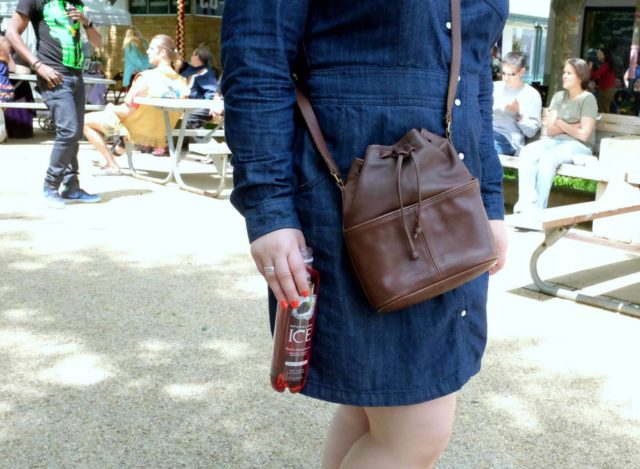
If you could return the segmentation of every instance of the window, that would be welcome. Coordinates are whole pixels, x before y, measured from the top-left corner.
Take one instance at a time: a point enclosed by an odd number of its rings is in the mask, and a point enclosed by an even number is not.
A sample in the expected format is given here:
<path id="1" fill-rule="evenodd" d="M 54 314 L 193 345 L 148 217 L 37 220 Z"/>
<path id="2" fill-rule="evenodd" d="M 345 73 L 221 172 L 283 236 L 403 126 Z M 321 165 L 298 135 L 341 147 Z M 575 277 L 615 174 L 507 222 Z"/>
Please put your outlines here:
<path id="1" fill-rule="evenodd" d="M 197 15 L 216 16 L 222 16 L 225 0 L 195 0 L 195 12 Z"/>
<path id="2" fill-rule="evenodd" d="M 133 15 L 167 15 L 171 14 L 175 15 L 177 12 L 177 0 L 130 0 L 129 12 Z M 189 13 L 191 9 L 190 0 L 184 0 L 185 13 Z M 206 0 L 195 0 L 201 2 Z"/>

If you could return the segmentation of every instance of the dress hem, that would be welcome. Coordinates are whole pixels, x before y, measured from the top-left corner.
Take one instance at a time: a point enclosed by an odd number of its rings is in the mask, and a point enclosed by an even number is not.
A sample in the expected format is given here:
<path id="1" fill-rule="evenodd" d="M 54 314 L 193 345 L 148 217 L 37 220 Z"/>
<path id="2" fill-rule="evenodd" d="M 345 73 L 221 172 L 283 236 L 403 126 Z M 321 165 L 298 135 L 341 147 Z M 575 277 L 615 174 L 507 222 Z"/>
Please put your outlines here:
<path id="1" fill-rule="evenodd" d="M 345 390 L 308 382 L 300 393 L 305 396 L 333 403 L 363 407 L 379 407 L 411 405 L 429 401 L 448 395 L 459 390 L 476 374 L 480 371 L 480 364 L 472 368 L 462 370 L 444 381 L 410 391 L 400 390 L 395 390 L 380 392 L 365 392 L 354 390 Z"/>

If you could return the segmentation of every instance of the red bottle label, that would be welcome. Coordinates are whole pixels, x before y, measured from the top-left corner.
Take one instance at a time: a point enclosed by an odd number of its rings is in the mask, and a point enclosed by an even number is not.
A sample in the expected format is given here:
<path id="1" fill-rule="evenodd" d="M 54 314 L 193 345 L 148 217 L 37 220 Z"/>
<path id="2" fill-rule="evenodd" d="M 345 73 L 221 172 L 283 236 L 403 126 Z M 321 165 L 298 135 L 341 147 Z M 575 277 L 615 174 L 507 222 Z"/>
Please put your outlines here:
<path id="1" fill-rule="evenodd" d="M 271 379 L 272 387 L 277 391 L 282 392 L 288 387 L 291 393 L 301 391 L 305 383 L 308 370 L 314 327 L 318 286 L 318 273 L 308 265 L 307 269 L 310 275 L 310 294 L 307 298 L 301 297 L 299 307 L 294 309 L 290 307 L 283 309 L 279 307 L 276 312 L 276 319 L 274 335 L 274 343 L 271 372 Z"/>

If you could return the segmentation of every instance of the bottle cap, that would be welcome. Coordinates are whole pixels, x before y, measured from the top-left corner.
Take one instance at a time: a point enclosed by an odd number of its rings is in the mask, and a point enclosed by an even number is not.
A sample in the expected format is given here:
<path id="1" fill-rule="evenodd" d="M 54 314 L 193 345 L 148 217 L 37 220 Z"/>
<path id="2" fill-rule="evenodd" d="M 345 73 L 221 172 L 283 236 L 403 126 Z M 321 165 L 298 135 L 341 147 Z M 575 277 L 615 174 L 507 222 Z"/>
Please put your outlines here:
<path id="1" fill-rule="evenodd" d="M 303 248 L 300 248 L 300 252 L 302 256 L 305 263 L 308 264 L 313 262 L 313 251 L 311 247 L 307 246 Z"/>

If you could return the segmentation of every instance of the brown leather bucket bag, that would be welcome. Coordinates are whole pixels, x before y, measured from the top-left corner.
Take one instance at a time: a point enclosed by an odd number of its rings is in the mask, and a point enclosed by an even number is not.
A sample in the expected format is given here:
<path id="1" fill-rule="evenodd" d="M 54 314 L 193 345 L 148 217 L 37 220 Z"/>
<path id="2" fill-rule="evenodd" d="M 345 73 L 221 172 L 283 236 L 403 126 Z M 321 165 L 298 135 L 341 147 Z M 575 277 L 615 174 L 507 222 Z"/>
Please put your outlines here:
<path id="1" fill-rule="evenodd" d="M 452 57 L 446 119 L 447 139 L 425 130 L 411 130 L 399 141 L 392 146 L 368 145 L 363 159 L 354 159 L 345 184 L 329 152 L 310 104 L 305 96 L 297 91 L 297 101 L 315 144 L 342 191 L 344 236 L 355 272 L 370 303 L 378 312 L 390 312 L 434 297 L 463 284 L 488 270 L 496 263 L 498 256 L 489 222 L 482 202 L 478 180 L 471 175 L 461 161 L 450 140 L 451 109 L 455 96 L 460 65 L 461 45 L 459 0 L 452 0 Z"/>

